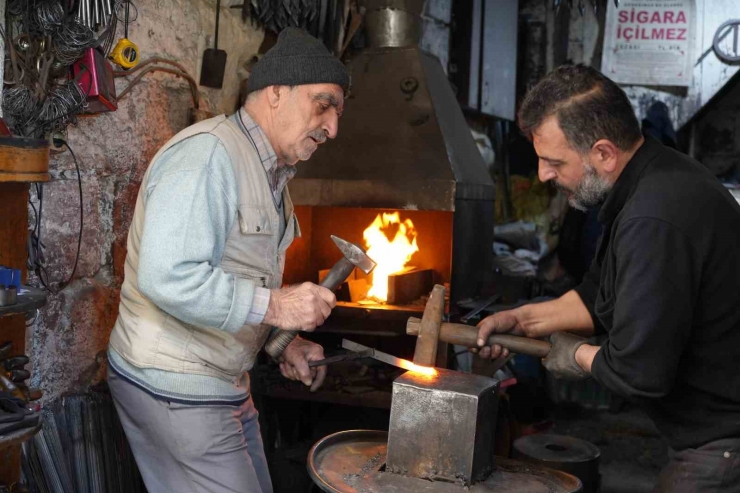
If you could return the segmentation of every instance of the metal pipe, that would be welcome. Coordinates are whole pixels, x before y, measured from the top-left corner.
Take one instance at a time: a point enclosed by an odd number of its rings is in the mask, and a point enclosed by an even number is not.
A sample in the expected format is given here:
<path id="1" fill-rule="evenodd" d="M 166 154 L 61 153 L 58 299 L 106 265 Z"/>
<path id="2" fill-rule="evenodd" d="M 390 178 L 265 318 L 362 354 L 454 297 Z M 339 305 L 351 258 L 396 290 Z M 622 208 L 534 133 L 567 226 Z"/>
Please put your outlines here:
<path id="1" fill-rule="evenodd" d="M 100 22 L 100 17 L 99 4 L 98 0 L 92 0 L 93 6 L 93 23 L 96 27 Z"/>
<path id="2" fill-rule="evenodd" d="M 397 10 L 386 8 L 368 11 L 365 16 L 365 26 L 367 34 L 368 45 L 372 48 L 418 46 L 422 33 L 422 18 L 415 13 L 402 10 Z"/>
<path id="3" fill-rule="evenodd" d="M 103 4 L 103 8 L 105 16 L 105 22 L 106 26 L 110 25 L 113 13 L 112 11 L 111 0 L 102 0 Z"/>
<path id="4" fill-rule="evenodd" d="M 90 0 L 80 0 L 83 2 L 84 8 L 84 23 L 87 27 L 91 27 L 91 9 Z"/>

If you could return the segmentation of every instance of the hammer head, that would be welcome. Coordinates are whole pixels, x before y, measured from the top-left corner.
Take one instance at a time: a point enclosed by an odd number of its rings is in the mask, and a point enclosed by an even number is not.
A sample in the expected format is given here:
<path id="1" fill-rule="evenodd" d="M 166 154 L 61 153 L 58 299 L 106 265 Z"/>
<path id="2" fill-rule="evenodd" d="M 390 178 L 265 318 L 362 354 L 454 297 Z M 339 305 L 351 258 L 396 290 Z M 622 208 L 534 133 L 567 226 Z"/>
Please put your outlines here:
<path id="1" fill-rule="evenodd" d="M 331 235 L 331 238 L 343 254 L 345 258 L 358 268 L 367 274 L 368 274 L 375 268 L 376 264 L 370 257 L 368 257 L 364 250 L 358 246 L 354 244 L 333 235 Z"/>

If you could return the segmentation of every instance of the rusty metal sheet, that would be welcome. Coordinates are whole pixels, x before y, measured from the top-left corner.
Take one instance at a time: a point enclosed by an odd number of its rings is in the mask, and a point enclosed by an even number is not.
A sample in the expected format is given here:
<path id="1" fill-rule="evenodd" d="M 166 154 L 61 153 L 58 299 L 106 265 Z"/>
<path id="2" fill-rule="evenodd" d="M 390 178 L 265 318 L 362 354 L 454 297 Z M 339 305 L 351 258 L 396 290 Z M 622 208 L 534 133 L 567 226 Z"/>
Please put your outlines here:
<path id="1" fill-rule="evenodd" d="M 317 442 L 309 452 L 307 464 L 308 471 L 315 484 L 323 491 L 329 493 L 573 493 L 581 490 L 581 482 L 573 475 L 497 456 L 493 472 L 483 481 L 468 488 L 458 484 L 431 481 L 399 475 L 384 471 L 387 453 L 387 432 L 371 430 L 348 430 L 330 435 Z"/>
<path id="2" fill-rule="evenodd" d="M 493 467 L 493 454 L 498 398 L 498 381 L 487 377 L 437 368 L 437 375 L 429 376 L 408 372 L 394 381 L 389 431 L 387 467 L 389 472 L 432 480 L 469 485 L 488 476 Z"/>

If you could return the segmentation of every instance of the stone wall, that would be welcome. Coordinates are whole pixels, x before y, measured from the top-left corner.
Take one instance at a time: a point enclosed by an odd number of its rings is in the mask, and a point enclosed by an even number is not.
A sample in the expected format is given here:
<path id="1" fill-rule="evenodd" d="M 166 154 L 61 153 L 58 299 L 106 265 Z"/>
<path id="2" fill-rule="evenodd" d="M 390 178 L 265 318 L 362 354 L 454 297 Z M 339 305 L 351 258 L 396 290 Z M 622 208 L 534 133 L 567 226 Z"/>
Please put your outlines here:
<path id="1" fill-rule="evenodd" d="M 27 330 L 27 351 L 32 360 L 32 385 L 44 389 L 47 402 L 64 393 L 85 389 L 104 375 L 108 337 L 117 316 L 119 291 L 122 280 L 128 230 L 140 182 L 150 160 L 161 145 L 187 125 L 192 101 L 187 83 L 171 74 L 153 73 L 146 76 L 119 104 L 118 111 L 80 119 L 78 125 L 69 127 L 68 140 L 78 159 L 81 170 L 84 199 L 84 225 L 81 255 L 75 281 L 61 293 L 51 296 L 35 322 Z M 138 19 L 130 28 L 129 38 L 139 46 L 144 60 L 154 55 L 181 62 L 198 81 L 203 49 L 212 47 L 215 18 L 215 0 L 137 0 Z M 78 185 L 73 159 L 68 151 L 51 157 L 52 181 L 44 186 L 42 237 L 46 249 L 49 277 L 52 282 L 66 280 L 74 263 L 79 227 Z M 222 2 L 219 47 L 228 53 L 225 83 L 222 90 L 200 87 L 201 108 L 218 113 L 232 113 L 237 104 L 239 80 L 237 73 L 257 52 L 264 34 L 240 19 L 238 10 L 228 8 L 228 2 Z M 119 93 L 128 83 L 120 78 L 116 83 Z"/>

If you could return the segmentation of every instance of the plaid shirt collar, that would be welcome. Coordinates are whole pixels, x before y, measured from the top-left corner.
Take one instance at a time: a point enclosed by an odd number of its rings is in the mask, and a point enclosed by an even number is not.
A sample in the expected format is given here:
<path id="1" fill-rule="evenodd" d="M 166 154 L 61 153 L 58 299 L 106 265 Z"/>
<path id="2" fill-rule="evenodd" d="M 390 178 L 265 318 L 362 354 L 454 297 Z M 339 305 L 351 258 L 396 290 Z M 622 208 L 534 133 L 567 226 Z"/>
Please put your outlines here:
<path id="1" fill-rule="evenodd" d="M 239 126 L 256 149 L 265 170 L 267 178 L 271 188 L 275 202 L 278 208 L 282 201 L 282 194 L 287 183 L 297 172 L 296 167 L 286 165 L 279 167 L 277 165 L 277 157 L 273 148 L 260 126 L 251 118 L 243 107 L 233 116 Z"/>

